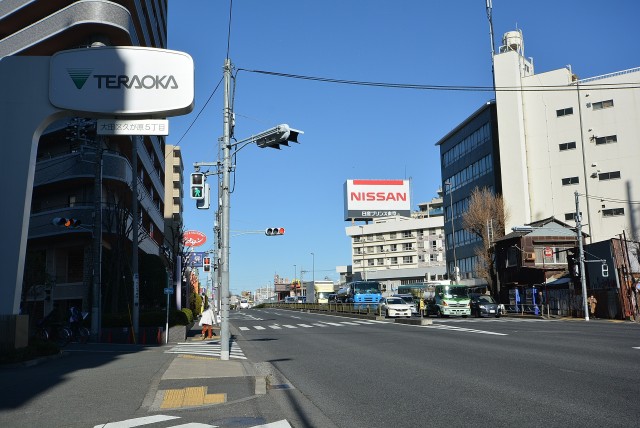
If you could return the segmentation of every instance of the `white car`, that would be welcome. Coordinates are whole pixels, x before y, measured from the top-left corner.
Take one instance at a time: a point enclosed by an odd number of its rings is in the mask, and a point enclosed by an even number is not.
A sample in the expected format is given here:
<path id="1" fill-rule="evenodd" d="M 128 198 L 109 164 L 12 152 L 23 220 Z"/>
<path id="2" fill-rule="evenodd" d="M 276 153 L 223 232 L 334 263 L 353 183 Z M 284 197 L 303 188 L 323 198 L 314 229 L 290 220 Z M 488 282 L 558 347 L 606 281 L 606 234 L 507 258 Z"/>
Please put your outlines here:
<path id="1" fill-rule="evenodd" d="M 248 309 L 249 307 L 249 303 L 247 299 L 241 299 L 240 302 L 240 309 Z"/>
<path id="2" fill-rule="evenodd" d="M 399 297 L 388 297 L 386 298 L 382 298 L 379 303 L 381 313 L 387 317 L 405 317 L 410 318 L 412 313 L 411 310 L 411 305 Z"/>
<path id="3" fill-rule="evenodd" d="M 397 297 L 401 298 L 411 306 L 411 310 L 412 314 L 418 314 L 418 309 L 415 301 L 412 295 L 410 294 L 395 294 L 390 297 Z"/>

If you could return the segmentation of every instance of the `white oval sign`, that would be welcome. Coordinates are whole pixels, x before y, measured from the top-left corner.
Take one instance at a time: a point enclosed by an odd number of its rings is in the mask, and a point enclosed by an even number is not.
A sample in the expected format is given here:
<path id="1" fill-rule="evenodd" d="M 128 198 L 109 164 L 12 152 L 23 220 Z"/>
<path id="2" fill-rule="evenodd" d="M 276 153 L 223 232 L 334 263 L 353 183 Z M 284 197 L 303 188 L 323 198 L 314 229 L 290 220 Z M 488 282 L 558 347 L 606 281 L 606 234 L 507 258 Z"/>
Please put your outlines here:
<path id="1" fill-rule="evenodd" d="M 194 103 L 194 68 L 193 59 L 185 52 L 143 47 L 99 47 L 68 50 L 57 53 L 51 57 L 49 95 L 50 103 L 59 108 L 83 112 L 122 115 L 143 115 L 149 117 L 165 117 L 185 114 L 192 111 Z"/>

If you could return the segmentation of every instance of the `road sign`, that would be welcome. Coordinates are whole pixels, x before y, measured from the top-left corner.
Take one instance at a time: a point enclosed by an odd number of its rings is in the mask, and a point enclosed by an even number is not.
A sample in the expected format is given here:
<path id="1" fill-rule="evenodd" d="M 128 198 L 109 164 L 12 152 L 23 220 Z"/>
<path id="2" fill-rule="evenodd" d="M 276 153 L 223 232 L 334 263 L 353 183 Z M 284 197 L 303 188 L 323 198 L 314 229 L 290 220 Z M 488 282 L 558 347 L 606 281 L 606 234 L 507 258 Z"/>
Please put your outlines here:
<path id="1" fill-rule="evenodd" d="M 164 294 L 173 294 L 174 292 L 173 288 L 164 288 Z"/>
<path id="2" fill-rule="evenodd" d="M 547 257 L 551 257 L 553 256 L 553 252 L 551 247 L 545 247 L 544 250 L 544 256 Z"/>

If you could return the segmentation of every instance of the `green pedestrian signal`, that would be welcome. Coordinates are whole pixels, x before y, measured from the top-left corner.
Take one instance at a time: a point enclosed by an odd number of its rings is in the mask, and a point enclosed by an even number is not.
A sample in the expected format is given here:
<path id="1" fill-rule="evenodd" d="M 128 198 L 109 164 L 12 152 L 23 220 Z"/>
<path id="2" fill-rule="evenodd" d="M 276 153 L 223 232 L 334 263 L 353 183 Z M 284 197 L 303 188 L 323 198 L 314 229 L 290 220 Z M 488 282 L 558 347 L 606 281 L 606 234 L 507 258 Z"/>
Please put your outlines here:
<path id="1" fill-rule="evenodd" d="M 191 173 L 190 180 L 190 189 L 191 198 L 197 200 L 203 200 L 205 197 L 204 192 L 205 178 L 204 174 L 199 172 L 194 172 L 196 173 Z"/>

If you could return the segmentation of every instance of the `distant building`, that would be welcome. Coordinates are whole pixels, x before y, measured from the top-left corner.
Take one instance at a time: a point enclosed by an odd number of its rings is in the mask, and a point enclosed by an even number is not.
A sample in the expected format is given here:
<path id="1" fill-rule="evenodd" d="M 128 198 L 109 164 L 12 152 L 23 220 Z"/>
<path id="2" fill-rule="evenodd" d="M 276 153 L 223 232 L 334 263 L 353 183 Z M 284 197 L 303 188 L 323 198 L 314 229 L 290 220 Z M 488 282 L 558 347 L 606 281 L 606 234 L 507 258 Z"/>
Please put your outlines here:
<path id="1" fill-rule="evenodd" d="M 383 284 L 387 292 L 395 291 L 399 285 L 422 282 L 432 279 L 446 279 L 446 268 L 444 248 L 444 231 L 442 214 L 429 217 L 413 218 L 396 216 L 374 219 L 373 223 L 346 227 L 346 233 L 352 240 L 352 250 L 351 279 L 377 280 Z M 343 275 L 347 279 L 346 271 L 340 271 L 342 281 Z"/>

